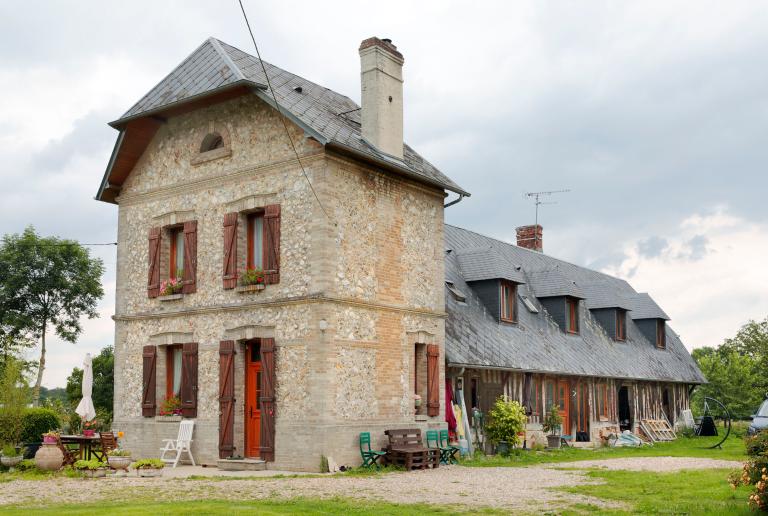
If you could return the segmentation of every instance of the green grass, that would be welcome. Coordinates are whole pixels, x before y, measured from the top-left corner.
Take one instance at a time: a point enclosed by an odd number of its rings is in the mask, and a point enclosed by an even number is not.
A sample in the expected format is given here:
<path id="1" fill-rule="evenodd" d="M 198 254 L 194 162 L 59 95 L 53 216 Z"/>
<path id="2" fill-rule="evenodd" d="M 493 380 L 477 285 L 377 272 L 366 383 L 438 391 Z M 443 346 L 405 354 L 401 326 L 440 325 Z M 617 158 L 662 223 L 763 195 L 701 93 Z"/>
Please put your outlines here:
<path id="1" fill-rule="evenodd" d="M 628 511 L 598 508 L 577 504 L 563 511 L 563 514 L 581 514 L 586 512 L 604 514 L 724 514 L 735 515 L 752 513 L 747 504 L 750 488 L 743 487 L 733 490 L 728 483 L 727 478 L 730 471 L 726 469 L 709 469 L 667 473 L 636 472 L 630 471 L 588 471 L 587 476 L 605 483 L 594 485 L 585 485 L 561 488 L 556 490 L 595 497 L 608 501 L 620 502 L 628 507 Z"/>
<path id="2" fill-rule="evenodd" d="M 327 500 L 299 498 L 285 501 L 267 500 L 250 501 L 222 500 L 151 502 L 109 503 L 66 505 L 48 505 L 41 507 L 3 507 L 2 511 L 4 515 L 28 516 L 31 512 L 37 515 L 85 515 L 100 514 L 121 515 L 234 514 L 256 513 L 260 515 L 280 515 L 289 514 L 296 515 L 339 514 L 359 516 L 372 516 L 380 514 L 414 516 L 437 514 L 441 515 L 466 514 L 470 511 L 463 512 L 450 508 L 424 504 L 396 504 L 362 501 L 339 498 Z M 471 514 L 504 514 L 503 512 L 490 510 L 472 510 Z"/>
<path id="3" fill-rule="evenodd" d="M 510 457 L 494 456 L 484 456 L 477 453 L 474 458 L 462 460 L 461 465 L 473 467 L 486 467 L 509 466 L 516 467 L 534 464 L 568 462 L 574 462 L 586 460 L 596 460 L 631 457 L 656 457 L 661 456 L 684 457 L 694 457 L 741 461 L 746 459 L 744 443 L 742 437 L 732 436 L 723 444 L 722 449 L 708 449 L 703 446 L 712 442 L 709 438 L 690 438 L 680 437 L 676 441 L 665 443 L 657 443 L 652 446 L 645 446 L 638 448 L 621 447 L 617 448 L 602 447 L 598 448 L 565 448 L 558 450 L 551 450 L 529 451 L 517 450 Z"/>

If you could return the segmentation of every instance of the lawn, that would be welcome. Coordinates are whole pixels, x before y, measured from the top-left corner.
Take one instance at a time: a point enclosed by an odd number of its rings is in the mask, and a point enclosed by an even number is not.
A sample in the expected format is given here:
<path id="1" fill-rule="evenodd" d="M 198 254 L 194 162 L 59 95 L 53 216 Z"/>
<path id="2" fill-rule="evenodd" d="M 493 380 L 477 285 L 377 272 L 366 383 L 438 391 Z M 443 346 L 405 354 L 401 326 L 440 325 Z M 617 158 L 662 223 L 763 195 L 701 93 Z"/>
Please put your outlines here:
<path id="1" fill-rule="evenodd" d="M 652 457 L 659 456 L 707 458 L 727 460 L 744 461 L 746 457 L 743 438 L 732 434 L 723 444 L 721 449 L 708 449 L 703 446 L 712 442 L 709 438 L 690 438 L 680 437 L 676 441 L 665 443 L 657 443 L 652 446 L 645 446 L 638 448 L 621 447 L 617 448 L 602 447 L 598 448 L 566 448 L 558 450 L 546 450 L 532 451 L 517 450 L 508 457 L 476 455 L 471 459 L 462 460 L 461 465 L 475 467 L 486 467 L 509 466 L 516 467 L 534 464 L 564 462 L 573 462 L 585 460 L 596 460 L 631 457 Z"/>
<path id="2" fill-rule="evenodd" d="M 692 470 L 670 473 L 658 473 L 623 471 L 589 471 L 588 476 L 605 483 L 594 485 L 584 485 L 557 489 L 562 491 L 596 497 L 608 501 L 620 502 L 630 507 L 630 511 L 608 510 L 576 505 L 563 514 L 580 514 L 585 512 L 605 514 L 754 514 L 747 505 L 750 489 L 742 486 L 734 491 L 728 483 L 727 478 L 730 471 L 726 469 L 710 469 L 708 470 Z"/>
<path id="3" fill-rule="evenodd" d="M 359 516 L 376 516 L 381 514 L 405 516 L 467 514 L 471 511 L 460 512 L 454 509 L 425 504 L 394 504 L 337 498 L 328 500 L 299 498 L 285 501 L 266 500 L 254 501 L 223 500 L 151 502 L 113 503 L 66 505 L 48 505 L 44 507 L 3 507 L 2 511 L 3 515 L 28 516 L 31 512 L 40 515 L 66 515 L 70 516 L 99 514 L 122 515 L 232 514 L 256 513 L 262 515 L 298 515 L 339 514 Z M 470 514 L 506 514 L 505 512 L 489 510 L 472 510 Z"/>

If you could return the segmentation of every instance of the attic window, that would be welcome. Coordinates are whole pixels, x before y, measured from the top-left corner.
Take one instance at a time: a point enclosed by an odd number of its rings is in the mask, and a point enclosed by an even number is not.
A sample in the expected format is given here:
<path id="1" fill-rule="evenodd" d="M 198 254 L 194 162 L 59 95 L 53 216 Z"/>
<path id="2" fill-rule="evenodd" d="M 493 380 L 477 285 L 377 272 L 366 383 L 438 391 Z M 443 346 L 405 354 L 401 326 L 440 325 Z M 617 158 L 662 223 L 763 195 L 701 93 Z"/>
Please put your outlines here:
<path id="1" fill-rule="evenodd" d="M 446 286 L 456 300 L 460 302 L 466 302 L 466 297 L 464 293 L 456 287 L 453 282 L 446 281 Z"/>
<path id="2" fill-rule="evenodd" d="M 616 309 L 616 327 L 615 340 L 620 341 L 626 340 L 626 310 L 620 309 Z"/>
<path id="3" fill-rule="evenodd" d="M 510 322 L 514 323 L 517 322 L 516 295 L 516 284 L 508 281 L 501 281 L 500 291 L 501 303 L 501 312 L 500 319 L 505 322 Z"/>
<path id="4" fill-rule="evenodd" d="M 534 305 L 531 299 L 527 296 L 523 295 L 519 295 L 519 296 L 523 303 L 530 313 L 539 313 L 539 312 L 538 308 Z"/>
<path id="5" fill-rule="evenodd" d="M 200 152 L 203 153 L 207 152 L 224 147 L 224 143 L 223 138 L 218 132 L 214 132 L 206 135 L 201 143 Z"/>
<path id="6" fill-rule="evenodd" d="M 579 334 L 579 312 L 578 308 L 579 304 L 579 299 L 572 297 L 566 297 L 566 329 L 568 333 L 575 334 Z"/>
<path id="7" fill-rule="evenodd" d="M 666 340 L 665 321 L 662 319 L 657 319 L 656 343 L 656 347 L 660 349 L 666 349 Z"/>

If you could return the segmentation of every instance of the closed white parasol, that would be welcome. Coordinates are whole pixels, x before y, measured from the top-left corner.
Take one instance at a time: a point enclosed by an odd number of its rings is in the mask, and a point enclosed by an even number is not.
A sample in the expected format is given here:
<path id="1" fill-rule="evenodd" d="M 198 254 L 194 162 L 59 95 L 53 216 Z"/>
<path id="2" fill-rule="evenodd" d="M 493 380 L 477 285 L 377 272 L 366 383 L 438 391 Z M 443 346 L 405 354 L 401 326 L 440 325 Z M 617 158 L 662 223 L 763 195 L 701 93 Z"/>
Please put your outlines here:
<path id="1" fill-rule="evenodd" d="M 83 364 L 82 398 L 75 411 L 79 415 L 85 420 L 88 421 L 94 419 L 96 414 L 92 399 L 92 389 L 93 381 L 92 360 L 90 354 L 86 354 Z"/>

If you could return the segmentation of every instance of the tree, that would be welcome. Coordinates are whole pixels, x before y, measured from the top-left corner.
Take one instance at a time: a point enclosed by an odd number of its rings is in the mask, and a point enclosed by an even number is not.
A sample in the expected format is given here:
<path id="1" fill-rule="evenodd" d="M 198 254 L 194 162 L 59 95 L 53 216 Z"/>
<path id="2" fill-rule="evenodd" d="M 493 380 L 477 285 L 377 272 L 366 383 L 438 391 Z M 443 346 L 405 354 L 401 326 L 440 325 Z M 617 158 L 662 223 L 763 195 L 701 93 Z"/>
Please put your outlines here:
<path id="1" fill-rule="evenodd" d="M 768 389 L 768 350 L 768 317 L 762 321 L 758 322 L 751 320 L 740 329 L 734 337 L 725 341 L 723 347 L 732 349 L 742 355 L 750 357 L 754 360 L 756 368 L 764 373 L 754 379 L 757 388 L 762 390 L 762 395 L 765 396 Z"/>
<path id="2" fill-rule="evenodd" d="M 752 414 L 763 398 L 758 379 L 759 375 L 755 360 L 751 356 L 741 354 L 732 348 L 723 345 L 716 349 L 709 347 L 694 349 L 692 355 L 709 382 L 698 387 L 693 397 L 692 402 L 695 411 L 701 415 L 703 408 L 703 398 L 707 396 L 717 399 L 725 405 L 733 417 L 739 419 L 745 419 Z"/>
<path id="3" fill-rule="evenodd" d="M 16 445 L 20 442 L 23 429 L 23 415 L 29 399 L 29 389 L 23 375 L 21 362 L 11 357 L 7 360 L 3 373 L 0 377 L 0 444 L 7 444 Z"/>
<path id="4" fill-rule="evenodd" d="M 101 413 L 106 412 L 111 413 L 113 409 L 114 383 L 114 355 L 112 346 L 107 346 L 92 360 L 93 378 L 93 384 L 92 397 L 95 409 Z M 83 369 L 75 367 L 67 380 L 66 392 L 69 402 L 73 407 L 77 405 L 82 397 L 82 388 Z"/>
<path id="5" fill-rule="evenodd" d="M 6 235 L 0 245 L 0 307 L 4 307 L 7 312 L 4 319 L 18 333 L 31 335 L 40 341 L 40 356 L 37 369 L 37 376 L 33 391 L 33 405 L 39 406 L 40 389 L 45 368 L 46 336 L 49 329 L 53 329 L 61 339 L 74 343 L 82 330 L 80 317 L 97 318 L 96 306 L 103 294 L 101 283 L 104 267 L 100 259 L 91 257 L 89 251 L 76 242 L 52 237 L 39 237 L 31 226 L 21 234 Z"/>

